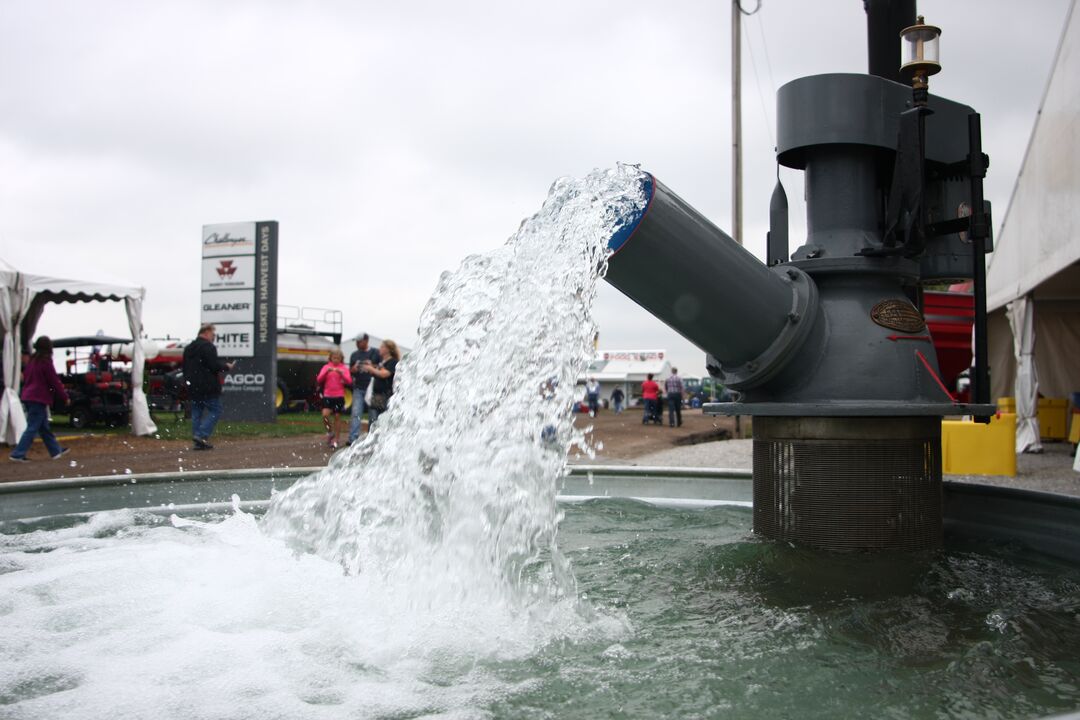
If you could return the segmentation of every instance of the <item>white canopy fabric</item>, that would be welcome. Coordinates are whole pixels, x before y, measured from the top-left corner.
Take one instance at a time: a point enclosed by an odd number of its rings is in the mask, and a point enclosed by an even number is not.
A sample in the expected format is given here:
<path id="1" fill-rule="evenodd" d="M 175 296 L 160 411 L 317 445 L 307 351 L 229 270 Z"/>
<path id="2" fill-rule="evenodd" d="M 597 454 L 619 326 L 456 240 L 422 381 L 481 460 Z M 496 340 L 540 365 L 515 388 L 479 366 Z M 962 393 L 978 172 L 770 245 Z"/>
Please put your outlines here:
<path id="1" fill-rule="evenodd" d="M 20 334 L 19 325 L 27 304 L 24 291 L 17 272 L 0 269 L 0 330 L 3 334 L 3 374 L 4 388 L 0 403 L 0 440 L 10 445 L 16 443 L 27 425 L 19 397 L 19 377 L 21 370 Z"/>
<path id="2" fill-rule="evenodd" d="M 21 383 L 21 352 L 23 334 L 32 338 L 46 303 L 58 302 L 124 301 L 133 338 L 138 338 L 142 329 L 142 306 L 145 293 L 144 288 L 109 285 L 36 275 L 0 268 L 0 329 L 3 333 L 3 369 L 4 391 L 0 401 L 0 442 L 14 445 L 27 425 L 19 398 Z M 137 435 L 152 435 L 158 430 L 150 417 L 146 396 L 142 389 L 145 355 L 140 343 L 134 343 L 135 347 L 132 369 L 133 394 L 131 420 L 132 432 Z"/>
<path id="3" fill-rule="evenodd" d="M 1056 59 L 1003 223 L 998 243 L 992 256 L 987 276 L 987 308 L 991 311 L 1031 292 L 1048 279 L 1080 260 L 1080 145 L 1080 15 L 1073 0 L 1068 11 Z"/>
<path id="4" fill-rule="evenodd" d="M 1041 452 L 1042 448 L 1037 410 L 1038 394 L 1038 377 L 1034 361 L 1035 334 L 1034 321 L 1034 305 L 1029 297 L 1025 296 L 1010 303 L 1008 307 L 1008 316 L 1014 340 L 1014 351 L 1017 362 L 1015 386 L 1016 423 L 1016 452 Z"/>
<path id="5" fill-rule="evenodd" d="M 989 311 L 992 382 L 995 394 L 1015 396 L 1018 411 L 1017 450 L 1038 448 L 1038 421 L 1027 422 L 1026 410 L 1034 411 L 1039 389 L 1049 397 L 1063 397 L 1080 390 L 1080 289 L 1080 85 L 1080 17 L 1076 0 L 1072 0 L 1064 24 L 1056 57 L 1014 190 L 993 252 L 987 274 L 987 307 Z M 1008 331 L 1004 316 L 1008 317 L 1012 332 Z"/>

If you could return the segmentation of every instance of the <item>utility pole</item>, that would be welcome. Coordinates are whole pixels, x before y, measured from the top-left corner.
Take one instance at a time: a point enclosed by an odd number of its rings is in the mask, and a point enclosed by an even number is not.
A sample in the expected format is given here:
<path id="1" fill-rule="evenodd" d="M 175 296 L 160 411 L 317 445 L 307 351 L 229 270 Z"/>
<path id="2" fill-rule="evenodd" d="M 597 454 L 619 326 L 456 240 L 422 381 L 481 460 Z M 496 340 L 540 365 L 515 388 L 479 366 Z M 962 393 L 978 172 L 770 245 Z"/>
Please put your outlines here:
<path id="1" fill-rule="evenodd" d="M 732 0 L 731 32 L 732 62 L 732 214 L 732 237 L 741 247 L 743 243 L 742 230 L 742 164 L 741 131 L 741 11 L 740 0 Z M 740 416 L 736 415 L 734 437 L 738 439 L 745 438 Z"/>
<path id="2" fill-rule="evenodd" d="M 732 192 L 733 216 L 732 237 L 741 245 L 743 244 L 742 229 L 742 159 L 741 134 L 741 13 L 740 0 L 732 0 L 731 39 L 732 53 L 732 141 L 733 159 Z"/>

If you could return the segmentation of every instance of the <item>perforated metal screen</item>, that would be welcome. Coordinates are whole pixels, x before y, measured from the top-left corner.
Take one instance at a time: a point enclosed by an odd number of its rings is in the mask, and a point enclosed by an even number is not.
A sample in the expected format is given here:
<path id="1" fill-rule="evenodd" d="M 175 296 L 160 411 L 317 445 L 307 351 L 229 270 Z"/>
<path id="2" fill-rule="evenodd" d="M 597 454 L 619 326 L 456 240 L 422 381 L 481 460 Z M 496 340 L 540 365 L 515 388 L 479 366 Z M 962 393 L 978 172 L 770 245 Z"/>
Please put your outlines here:
<path id="1" fill-rule="evenodd" d="M 880 550 L 917 551 L 938 548 L 942 543 L 942 508 L 940 418 L 780 418 L 754 417 L 754 530 L 764 536 L 834 551 Z"/>

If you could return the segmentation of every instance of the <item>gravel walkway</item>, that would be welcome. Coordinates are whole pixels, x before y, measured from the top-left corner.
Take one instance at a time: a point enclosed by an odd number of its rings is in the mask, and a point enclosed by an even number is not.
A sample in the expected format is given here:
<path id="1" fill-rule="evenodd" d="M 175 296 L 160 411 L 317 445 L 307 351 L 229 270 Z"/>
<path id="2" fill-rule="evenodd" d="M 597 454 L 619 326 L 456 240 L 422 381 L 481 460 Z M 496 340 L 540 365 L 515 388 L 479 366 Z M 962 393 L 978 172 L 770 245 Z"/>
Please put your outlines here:
<path id="1" fill-rule="evenodd" d="M 1022 454 L 1017 458 L 1017 476 L 946 475 L 945 480 L 1012 487 L 1080 496 L 1080 474 L 1072 469 L 1073 460 L 1072 446 L 1067 443 L 1044 443 L 1044 452 L 1038 455 Z M 656 452 L 631 459 L 627 464 L 643 466 L 665 466 L 752 469 L 752 439 L 711 442 Z"/>
<path id="2" fill-rule="evenodd" d="M 1071 444 L 1063 442 L 1043 442 L 1044 452 L 1040 454 L 1022 454 L 1017 457 L 1017 477 L 995 476 L 950 475 L 945 478 L 950 480 L 1044 491 L 1063 494 L 1080 496 L 1080 473 L 1073 470 L 1073 456 Z"/>
<path id="3" fill-rule="evenodd" d="M 651 453 L 634 458 L 626 463 L 641 466 L 703 467 L 748 470 L 752 468 L 752 439 L 734 439 L 689 445 Z"/>

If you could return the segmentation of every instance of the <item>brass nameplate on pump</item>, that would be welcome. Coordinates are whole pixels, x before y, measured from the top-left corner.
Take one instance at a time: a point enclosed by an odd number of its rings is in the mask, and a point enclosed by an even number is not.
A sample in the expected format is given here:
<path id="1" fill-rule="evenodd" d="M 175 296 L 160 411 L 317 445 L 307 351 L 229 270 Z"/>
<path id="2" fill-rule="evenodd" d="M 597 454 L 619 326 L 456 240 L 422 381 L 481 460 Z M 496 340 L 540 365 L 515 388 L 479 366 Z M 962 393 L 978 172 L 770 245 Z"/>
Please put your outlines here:
<path id="1" fill-rule="evenodd" d="M 909 303 L 901 300 L 891 299 L 880 302 L 871 309 L 871 318 L 878 325 L 895 330 L 908 333 L 916 333 L 925 329 L 925 323 L 923 317 L 915 307 Z"/>

